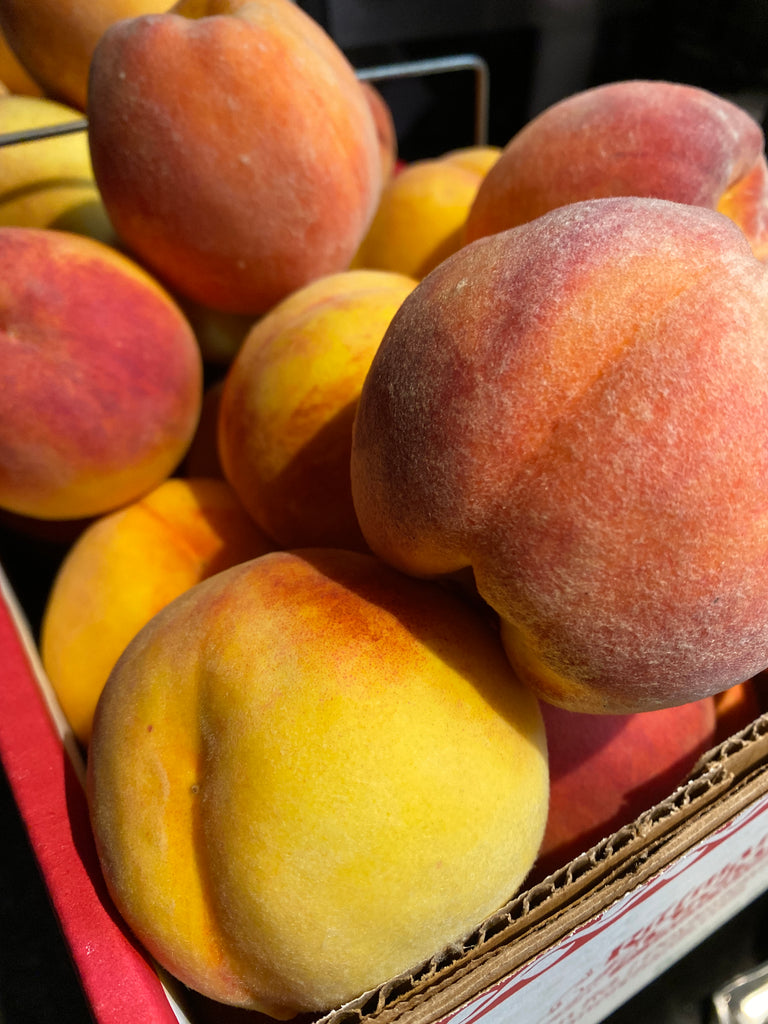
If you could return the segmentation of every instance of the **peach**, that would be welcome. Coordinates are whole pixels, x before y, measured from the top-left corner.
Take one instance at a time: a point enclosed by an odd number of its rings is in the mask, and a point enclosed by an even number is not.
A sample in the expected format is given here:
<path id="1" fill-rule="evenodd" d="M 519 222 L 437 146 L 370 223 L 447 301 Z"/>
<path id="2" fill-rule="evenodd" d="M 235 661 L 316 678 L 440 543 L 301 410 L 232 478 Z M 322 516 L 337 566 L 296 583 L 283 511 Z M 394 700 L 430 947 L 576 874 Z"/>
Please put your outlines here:
<path id="1" fill-rule="evenodd" d="M 79 0 L 4 0 L 0 6 L 0 27 L 13 54 L 26 73 L 50 96 L 83 111 L 86 105 L 88 72 L 95 44 L 106 29 L 113 23 L 121 19 L 163 11 L 169 6 L 168 0 L 101 0 L 90 2 Z"/>
<path id="2" fill-rule="evenodd" d="M 490 147 L 474 147 L 438 158 L 415 161 L 406 166 L 384 185 L 377 210 L 369 229 L 352 261 L 351 266 L 394 271 L 419 279 L 463 245 L 465 221 L 485 174 Z"/>
<path id="3" fill-rule="evenodd" d="M 210 369 L 227 368 L 237 353 L 256 318 L 250 315 L 223 312 L 186 300 L 181 296 L 176 296 L 180 306 L 195 332 L 204 362 Z"/>
<path id="4" fill-rule="evenodd" d="M 300 289 L 270 311 L 252 328 L 227 373 L 220 403 L 217 445 L 223 474 L 260 527 L 282 547 L 326 546 L 364 549 L 352 500 L 349 466 L 354 413 L 363 382 L 377 348 L 392 317 L 417 282 L 409 277 L 385 271 L 352 270 L 324 277 Z"/>
<path id="5" fill-rule="evenodd" d="M 0 80 L 8 92 L 19 95 L 42 96 L 43 91 L 40 85 L 33 79 L 22 65 L 9 45 L 0 27 Z M 0 26 L 3 18 L 0 15 Z"/>
<path id="6" fill-rule="evenodd" d="M 693 702 L 751 677 L 768 664 L 768 268 L 756 259 L 742 231 L 723 215 L 701 207 L 639 197 L 617 197 L 569 204 L 513 229 L 472 242 L 426 277 L 400 306 L 376 354 L 362 390 L 354 428 L 351 464 L 353 500 L 364 537 L 374 552 L 404 572 L 430 577 L 472 569 L 479 594 L 499 614 L 504 644 L 517 672 L 542 698 L 574 711 L 622 714 Z"/>
<path id="7" fill-rule="evenodd" d="M 674 82 L 634 80 L 609 83 L 579 92 L 554 104 L 529 122 L 509 141 L 497 163 L 485 177 L 467 219 L 467 241 L 525 223 L 561 205 L 592 198 L 628 195 L 651 197 L 717 209 L 731 217 L 745 231 L 758 258 L 768 257 L 768 174 L 762 128 L 743 108 L 707 90 Z"/>
<path id="8" fill-rule="evenodd" d="M 189 478 L 202 476 L 207 477 L 222 478 L 223 474 L 218 452 L 218 425 L 221 401 L 224 385 L 224 379 L 218 379 L 205 388 L 197 428 L 179 470 L 180 475 Z"/>
<path id="9" fill-rule="evenodd" d="M 377 87 L 369 81 L 361 80 L 361 87 L 370 106 L 378 139 L 381 162 L 382 181 L 386 182 L 393 174 L 398 161 L 399 150 L 395 124 L 391 108 Z"/>
<path id="10" fill-rule="evenodd" d="M 96 520 L 80 535 L 64 557 L 48 596 L 41 625 L 41 652 L 43 665 L 74 734 L 85 747 L 89 742 L 94 711 L 107 677 L 130 640 L 155 613 L 194 584 L 226 568 L 272 550 L 274 545 L 260 532 L 223 479 L 168 479 L 141 499 Z"/>
<path id="11" fill-rule="evenodd" d="M 112 248 L 93 239 L 60 231 L 4 226 L 0 230 L 0 361 L 3 367 L 5 395 L 0 407 L 0 508 L 40 519 L 77 519 L 105 513 L 142 495 L 164 480 L 180 462 L 195 431 L 202 397 L 202 364 L 194 334 L 175 303 L 148 273 Z"/>
<path id="12" fill-rule="evenodd" d="M 107 884 L 125 921 L 151 954 L 186 985 L 216 999 L 283 1017 L 332 1008 L 421 962 L 464 935 L 512 896 L 533 863 L 545 828 L 548 786 L 545 734 L 537 700 L 512 675 L 495 631 L 465 603 L 436 584 L 404 577 L 363 553 L 319 549 L 267 554 L 201 582 L 157 614 L 129 645 L 106 684 L 97 708 L 88 762 L 88 792 L 94 833 Z"/>
<path id="13" fill-rule="evenodd" d="M 715 742 L 720 743 L 750 725 L 762 712 L 762 703 L 758 689 L 753 680 L 746 680 L 714 696 L 717 721 L 717 729 Z"/>
<path id="14" fill-rule="evenodd" d="M 108 28 L 95 49 L 90 74 L 89 135 L 95 176 L 110 217 L 127 246 L 175 292 L 202 305 L 226 312 L 258 315 L 316 277 L 346 269 L 370 222 L 381 190 L 381 160 L 372 111 L 352 67 L 324 30 L 291 0 L 181 0 L 166 14 L 131 19 Z"/>
<path id="15" fill-rule="evenodd" d="M 117 239 L 106 212 L 93 176 L 85 131 L 44 138 L 3 147 L 0 165 L 0 224 L 68 230 L 94 237 L 109 244 L 117 244 Z M 46 98 L 10 94 L 0 97 L 0 134 L 77 122 L 83 116 L 75 109 Z"/>
<path id="16" fill-rule="evenodd" d="M 541 705 L 546 730 L 550 776 L 550 800 L 547 826 L 534 871 L 528 882 L 538 881 L 657 804 L 683 783 L 702 755 L 714 744 L 716 725 L 714 697 L 709 697 L 692 703 L 633 715 L 593 715 L 570 712 L 545 703 Z"/>

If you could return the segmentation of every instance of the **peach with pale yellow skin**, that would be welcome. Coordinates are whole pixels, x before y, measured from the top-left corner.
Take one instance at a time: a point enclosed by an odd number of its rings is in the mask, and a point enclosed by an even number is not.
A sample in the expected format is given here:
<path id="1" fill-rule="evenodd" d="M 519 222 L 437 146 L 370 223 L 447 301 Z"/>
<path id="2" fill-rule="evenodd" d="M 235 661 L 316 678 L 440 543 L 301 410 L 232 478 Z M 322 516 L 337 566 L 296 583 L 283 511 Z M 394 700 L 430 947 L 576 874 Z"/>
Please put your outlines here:
<path id="1" fill-rule="evenodd" d="M 498 155 L 491 147 L 471 147 L 465 150 L 456 151 L 439 158 L 416 161 L 406 166 L 384 185 L 377 210 L 369 229 L 351 263 L 353 267 L 373 268 L 402 273 L 420 279 L 444 259 L 459 249 L 464 242 L 464 224 L 488 167 Z"/>
<path id="2" fill-rule="evenodd" d="M 14 56 L 25 72 L 48 95 L 82 111 L 86 108 L 88 71 L 94 47 L 105 30 L 117 20 L 164 11 L 170 4 L 165 0 L 53 0 L 4 0 L 0 7 L 0 26 Z"/>
<path id="3" fill-rule="evenodd" d="M 589 715 L 573 713 L 542 702 L 541 708 L 546 729 L 550 776 L 550 800 L 547 826 L 533 873 L 526 884 L 533 884 L 656 805 L 683 783 L 702 755 L 715 743 L 716 721 L 714 698 L 708 697 L 696 702 L 634 715 Z"/>
<path id="4" fill-rule="evenodd" d="M 294 293 L 266 315 L 253 327 L 227 373 L 220 403 L 218 427 L 218 448 L 222 471 L 256 521 L 282 547 L 325 546 L 365 549 L 352 502 L 349 468 L 353 418 L 364 378 L 389 322 L 417 282 L 406 276 L 384 271 L 351 270 L 320 279 Z"/>
<path id="5" fill-rule="evenodd" d="M 428 577 L 472 569 L 479 593 L 500 616 L 503 641 L 518 675 L 545 699 L 575 711 L 624 714 L 695 701 L 751 677 L 768 663 L 768 268 L 756 259 L 743 233 L 727 217 L 705 208 L 630 196 L 592 200 L 560 208 L 526 224 L 471 243 L 422 281 L 397 312 L 372 363 L 358 405 L 351 460 L 353 497 L 362 532 L 374 552 L 403 571 Z"/>
<path id="6" fill-rule="evenodd" d="M 86 747 L 89 741 L 95 707 L 108 675 L 127 644 L 155 613 L 197 582 L 224 569 L 272 550 L 274 546 L 257 528 L 227 484 L 221 479 L 169 479 L 138 501 L 98 519 L 83 532 L 68 551 L 58 571 L 47 600 L 41 627 L 41 653 L 44 667 L 75 736 Z"/>
<path id="7" fill-rule="evenodd" d="M 99 515 L 135 499 L 163 481 L 180 462 L 194 434 L 202 401 L 202 362 L 194 334 L 175 303 L 148 273 L 112 248 L 93 239 L 60 231 L 4 226 L 0 230 L 0 362 L 3 368 L 4 397 L 0 407 L 0 508 L 39 519 L 75 519 Z"/>
<path id="8" fill-rule="evenodd" d="M 109 215 L 127 246 L 175 292 L 202 305 L 226 312 L 257 315 L 318 276 L 346 269 L 372 217 L 381 188 L 381 157 L 371 109 L 350 63 L 321 27 L 291 0 L 181 0 L 166 14 L 132 19 L 111 27 L 98 42 L 90 69 L 89 134 L 95 176 Z"/>
<path id="9" fill-rule="evenodd" d="M 266 555 L 201 582 L 154 617 L 131 643 L 108 680 L 98 705 L 88 763 L 88 792 L 95 837 L 105 877 L 118 909 L 148 951 L 185 984 L 216 999 L 284 1017 L 332 1008 L 417 965 L 470 931 L 514 894 L 535 859 L 547 814 L 548 776 L 544 731 L 538 701 L 513 677 L 494 630 L 464 602 L 435 584 L 406 578 L 366 554 L 319 549 Z"/>
<path id="10" fill-rule="evenodd" d="M 0 224 L 67 230 L 94 237 L 108 244 L 117 245 L 118 240 L 107 215 L 93 176 L 86 133 L 83 131 L 44 138 L 3 147 L 0 165 Z M 0 97 L 0 134 L 77 122 L 82 115 L 73 108 L 46 98 L 8 94 Z"/>
<path id="11" fill-rule="evenodd" d="M 657 198 L 716 209 L 732 218 L 746 233 L 758 258 L 768 257 L 768 165 L 765 158 L 762 128 L 742 107 L 704 89 L 674 82 L 633 80 L 610 83 L 579 92 L 556 103 L 529 122 L 510 141 L 484 180 L 467 218 L 467 241 L 519 225 L 562 205 L 592 198 L 633 195 Z"/>

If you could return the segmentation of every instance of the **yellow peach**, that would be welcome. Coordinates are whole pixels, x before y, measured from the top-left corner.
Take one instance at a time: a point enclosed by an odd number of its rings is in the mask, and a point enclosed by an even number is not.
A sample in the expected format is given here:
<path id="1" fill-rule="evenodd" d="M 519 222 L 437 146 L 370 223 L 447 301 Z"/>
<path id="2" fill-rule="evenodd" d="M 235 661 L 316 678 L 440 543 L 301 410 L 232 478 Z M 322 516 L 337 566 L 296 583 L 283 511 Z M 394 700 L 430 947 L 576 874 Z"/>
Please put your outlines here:
<path id="1" fill-rule="evenodd" d="M 465 222 L 484 175 L 468 163 L 451 158 L 418 160 L 406 166 L 385 184 L 372 223 L 351 263 L 352 267 L 388 270 L 420 279 L 463 245 Z"/>
<path id="2" fill-rule="evenodd" d="M 495 164 L 503 152 L 501 147 L 490 145 L 482 145 L 478 144 L 449 151 L 444 154 L 444 158 L 479 174 L 484 177 Z"/>
<path id="3" fill-rule="evenodd" d="M 538 702 L 512 675 L 494 629 L 466 603 L 436 584 L 409 579 L 363 553 L 319 550 L 267 554 L 199 583 L 155 616 L 130 644 L 106 684 L 98 706 L 88 761 L 88 794 L 96 843 L 108 887 L 121 914 L 146 949 L 184 984 L 218 1000 L 283 1017 L 331 1009 L 421 962 L 466 935 L 513 896 L 535 859 L 547 818 L 548 774 L 543 723 Z"/>
<path id="4" fill-rule="evenodd" d="M 82 131 L 9 145 L 3 148 L 0 164 L 0 224 L 74 231 L 116 245 L 118 241 L 103 204 L 93 176 L 86 131 Z M 49 99 L 9 94 L 0 98 L 0 134 L 77 122 L 83 118 L 77 110 Z"/>
<path id="5" fill-rule="evenodd" d="M 262 318 L 250 331 L 227 374 L 221 399 L 218 429 L 219 455 L 223 473 L 258 524 L 284 548 L 315 545 L 365 548 L 352 503 L 349 467 L 353 417 L 367 370 L 393 315 L 417 283 L 414 279 L 387 271 L 352 270 L 323 278 L 294 293 Z"/>
<path id="6" fill-rule="evenodd" d="M 139 500 L 88 525 L 68 551 L 55 578 L 45 608 L 41 628 L 42 662 L 73 732 L 84 746 L 89 742 L 96 703 L 111 670 L 129 641 L 156 612 L 197 582 L 232 565 L 260 555 L 275 547 L 252 522 L 229 486 L 222 479 L 170 479 Z"/>

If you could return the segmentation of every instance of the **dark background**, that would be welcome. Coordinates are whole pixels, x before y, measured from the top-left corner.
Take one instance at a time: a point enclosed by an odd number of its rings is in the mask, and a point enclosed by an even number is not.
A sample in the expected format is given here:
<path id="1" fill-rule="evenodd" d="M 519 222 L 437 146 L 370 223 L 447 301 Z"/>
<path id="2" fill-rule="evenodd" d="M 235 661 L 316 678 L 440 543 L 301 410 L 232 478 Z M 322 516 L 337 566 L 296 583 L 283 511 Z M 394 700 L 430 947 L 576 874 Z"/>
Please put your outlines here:
<path id="1" fill-rule="evenodd" d="M 571 0 L 421 3 L 416 0 L 304 0 L 302 5 L 330 32 L 358 69 L 388 63 L 467 53 L 481 55 L 490 69 L 489 143 L 502 147 L 527 120 L 553 102 L 577 90 L 608 81 L 629 78 L 663 78 L 703 86 L 735 100 L 762 122 L 768 95 L 768 0 L 663 0 Z M 0 1024 L 87 1024 L 90 1018 L 4 775 L 0 777 Z M 610 1024 L 707 1024 L 712 991 L 735 974 L 768 959 L 768 896 L 763 896 L 610 1018 Z M 408 161 L 436 155 L 474 141 L 474 89 L 471 74 L 461 72 L 420 79 L 377 82 L 394 115 L 402 158 Z M 62 552 L 57 544 L 28 547 L 14 533 L 0 527 L 0 558 L 35 622 L 41 609 L 41 582 Z M 29 564 L 35 558 L 40 575 Z"/>

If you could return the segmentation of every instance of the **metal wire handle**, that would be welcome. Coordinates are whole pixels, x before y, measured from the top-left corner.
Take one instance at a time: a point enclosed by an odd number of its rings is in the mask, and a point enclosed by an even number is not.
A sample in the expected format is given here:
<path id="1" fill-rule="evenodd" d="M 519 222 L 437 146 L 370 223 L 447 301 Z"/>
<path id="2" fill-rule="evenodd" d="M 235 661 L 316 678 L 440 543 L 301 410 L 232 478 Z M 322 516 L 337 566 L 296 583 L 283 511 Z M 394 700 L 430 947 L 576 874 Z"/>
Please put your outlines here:
<path id="1" fill-rule="evenodd" d="M 474 54 L 461 54 L 449 56 L 385 64 L 356 70 L 357 77 L 362 81 L 378 81 L 420 77 L 462 71 L 473 71 L 475 80 L 474 139 L 476 145 L 486 145 L 488 137 L 489 83 L 489 69 L 485 60 Z M 38 127 L 0 134 L 0 147 L 18 144 L 87 130 L 88 120 L 84 117 L 73 121 L 55 125 Z"/>

